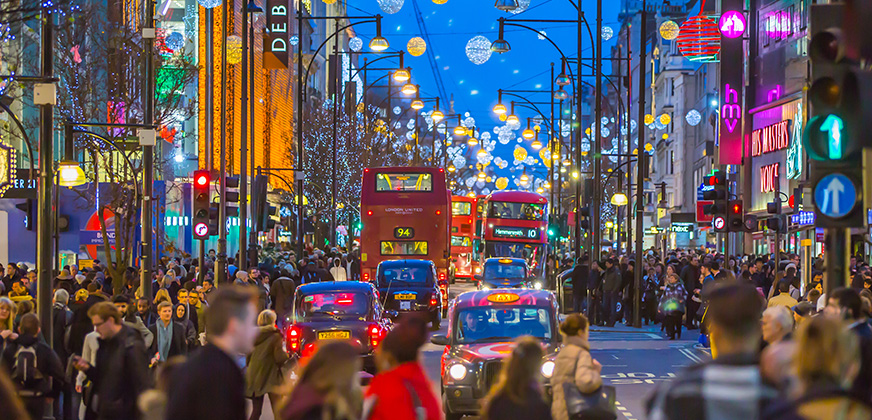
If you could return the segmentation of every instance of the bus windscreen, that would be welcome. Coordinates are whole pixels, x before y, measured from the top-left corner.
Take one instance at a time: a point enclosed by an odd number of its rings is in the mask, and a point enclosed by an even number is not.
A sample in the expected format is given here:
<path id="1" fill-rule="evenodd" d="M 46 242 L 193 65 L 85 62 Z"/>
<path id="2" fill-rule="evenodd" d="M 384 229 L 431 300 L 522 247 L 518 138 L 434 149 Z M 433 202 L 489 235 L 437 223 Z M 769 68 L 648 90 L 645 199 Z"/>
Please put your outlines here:
<path id="1" fill-rule="evenodd" d="M 433 188 L 433 179 L 431 174 L 425 173 L 376 173 L 376 192 L 431 192 Z"/>
<path id="2" fill-rule="evenodd" d="M 487 218 L 502 219 L 526 220 L 535 221 L 541 221 L 545 220 L 545 210 L 546 206 L 542 204 L 532 203 L 496 202 L 491 202 Z"/>
<path id="3" fill-rule="evenodd" d="M 468 202 L 454 201 L 452 204 L 452 216 L 467 216 L 471 215 L 472 211 L 472 203 Z"/>

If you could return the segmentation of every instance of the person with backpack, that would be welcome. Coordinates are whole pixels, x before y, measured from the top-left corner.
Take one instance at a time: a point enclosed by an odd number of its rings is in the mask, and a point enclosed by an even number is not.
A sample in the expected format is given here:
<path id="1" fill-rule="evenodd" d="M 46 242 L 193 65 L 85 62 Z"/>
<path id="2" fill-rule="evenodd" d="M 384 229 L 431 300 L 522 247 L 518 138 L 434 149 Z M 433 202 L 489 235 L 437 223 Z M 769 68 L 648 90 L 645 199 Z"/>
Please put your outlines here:
<path id="1" fill-rule="evenodd" d="M 8 371 L 20 397 L 32 419 L 42 419 L 44 414 L 48 399 L 58 396 L 56 391 L 64 382 L 64 370 L 60 360 L 51 348 L 43 341 L 39 339 L 40 327 L 38 317 L 31 313 L 22 316 L 19 327 L 19 335 L 5 350 L 2 356 L 3 364 Z"/>

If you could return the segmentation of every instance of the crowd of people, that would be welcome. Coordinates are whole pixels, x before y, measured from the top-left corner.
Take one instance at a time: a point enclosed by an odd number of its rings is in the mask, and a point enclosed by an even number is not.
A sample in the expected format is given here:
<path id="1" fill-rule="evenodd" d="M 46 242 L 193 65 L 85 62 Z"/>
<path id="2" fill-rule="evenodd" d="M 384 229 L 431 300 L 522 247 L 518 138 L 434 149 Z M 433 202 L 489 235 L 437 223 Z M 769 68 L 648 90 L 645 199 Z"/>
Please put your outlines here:
<path id="1" fill-rule="evenodd" d="M 227 282 L 215 285 L 215 253 L 210 251 L 202 268 L 188 256 L 165 259 L 155 271 L 151 295 L 145 297 L 135 268 L 128 268 L 120 279 L 114 279 L 105 265 L 98 261 L 86 270 L 66 266 L 54 280 L 50 337 L 43 335 L 35 306 L 35 274 L 22 264 L 7 264 L 0 299 L 0 401 L 4 419 L 39 419 L 50 413 L 59 419 L 259 419 L 266 409 L 284 420 L 442 419 L 441 403 L 421 365 L 421 349 L 428 339 L 426 320 L 410 317 L 399 319 L 376 351 L 377 373 L 364 387 L 358 350 L 346 341 L 324 343 L 308 359 L 300 360 L 285 350 L 282 333 L 297 285 L 310 282 L 360 279 L 358 250 L 307 248 L 301 259 L 285 244 L 261 249 L 259 263 L 242 270 L 228 257 Z M 567 273 L 575 298 L 559 328 L 564 342 L 554 361 L 553 376 L 544 384 L 540 375 L 544 350 L 535 338 L 520 337 L 482 404 L 482 419 L 611 419 L 615 410 L 603 401 L 602 365 L 593 356 L 589 335 L 592 326 L 631 323 L 636 309 L 646 324 L 659 324 L 669 339 L 680 339 L 683 331 L 700 328 L 703 345 L 711 347 L 712 360 L 687 368 L 655 391 L 647 401 L 648 419 L 872 419 L 872 297 L 869 265 L 854 260 L 852 284 L 822 295 L 821 278 L 824 272 L 820 261 L 804 268 L 794 254 L 777 263 L 768 256 L 733 257 L 693 250 L 678 250 L 662 256 L 651 251 L 638 260 L 629 256 L 604 255 L 596 262 L 583 255 Z M 641 307 L 634 305 L 635 269 L 643 270 Z M 810 270 L 811 281 L 803 284 L 802 270 Z"/>

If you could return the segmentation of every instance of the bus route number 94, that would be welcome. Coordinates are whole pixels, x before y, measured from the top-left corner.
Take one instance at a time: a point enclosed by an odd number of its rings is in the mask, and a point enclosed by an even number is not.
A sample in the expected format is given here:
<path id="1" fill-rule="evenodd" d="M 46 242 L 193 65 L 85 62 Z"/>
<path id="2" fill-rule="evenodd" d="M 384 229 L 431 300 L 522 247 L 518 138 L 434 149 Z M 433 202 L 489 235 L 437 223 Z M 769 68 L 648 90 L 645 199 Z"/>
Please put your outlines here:
<path id="1" fill-rule="evenodd" d="M 414 228 L 408 227 L 396 227 L 394 230 L 394 237 L 397 239 L 409 239 L 414 238 Z"/>

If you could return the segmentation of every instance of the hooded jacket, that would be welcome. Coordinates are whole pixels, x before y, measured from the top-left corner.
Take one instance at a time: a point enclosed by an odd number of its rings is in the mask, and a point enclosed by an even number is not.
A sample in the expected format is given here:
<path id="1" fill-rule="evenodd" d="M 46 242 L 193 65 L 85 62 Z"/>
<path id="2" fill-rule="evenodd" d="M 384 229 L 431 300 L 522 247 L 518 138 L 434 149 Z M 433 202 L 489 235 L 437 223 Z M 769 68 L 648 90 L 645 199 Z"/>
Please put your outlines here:
<path id="1" fill-rule="evenodd" d="M 252 353 L 246 357 L 247 368 L 245 374 L 246 385 L 245 390 L 246 397 L 259 397 L 271 392 L 283 383 L 282 368 L 289 359 L 288 355 L 282 347 L 282 335 L 274 325 L 260 327 Z"/>

